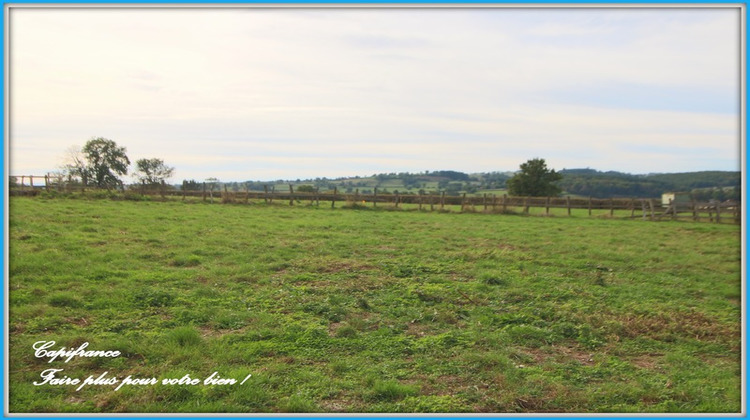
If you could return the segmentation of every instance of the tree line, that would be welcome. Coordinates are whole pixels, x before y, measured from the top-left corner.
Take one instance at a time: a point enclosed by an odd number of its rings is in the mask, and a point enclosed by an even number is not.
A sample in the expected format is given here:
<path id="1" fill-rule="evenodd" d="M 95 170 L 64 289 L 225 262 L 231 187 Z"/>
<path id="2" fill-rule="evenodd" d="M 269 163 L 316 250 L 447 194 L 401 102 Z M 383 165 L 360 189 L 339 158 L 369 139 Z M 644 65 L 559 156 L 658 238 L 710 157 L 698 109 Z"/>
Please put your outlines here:
<path id="1" fill-rule="evenodd" d="M 536 158 L 523 163 L 516 172 L 490 172 L 469 174 L 456 171 L 427 171 L 416 173 L 403 172 L 374 174 L 368 177 L 319 178 L 300 180 L 252 181 L 223 183 L 231 191 L 261 191 L 273 185 L 293 183 L 296 189 L 300 187 L 323 191 L 337 189 L 342 192 L 351 193 L 357 190 L 361 193 L 369 194 L 376 188 L 382 193 L 397 192 L 403 194 L 431 191 L 444 192 L 448 195 L 473 194 L 488 190 L 506 190 L 510 195 L 547 196 L 565 194 L 596 198 L 625 198 L 630 197 L 657 198 L 666 192 L 676 192 L 691 193 L 696 201 L 740 199 L 740 172 L 714 171 L 637 175 L 613 171 L 600 171 L 592 169 L 563 169 L 558 171 L 548 168 L 544 159 Z M 189 190 L 200 190 L 203 184 L 194 180 L 186 180 L 183 187 Z"/>
<path id="2" fill-rule="evenodd" d="M 564 169 L 560 172 L 562 178 L 558 185 L 567 193 L 598 198 L 643 197 L 657 197 L 666 192 L 677 192 L 690 193 L 695 200 L 701 201 L 713 199 L 722 200 L 731 199 L 740 200 L 740 173 L 728 171 L 710 171 L 683 173 L 636 175 L 612 171 L 603 172 L 591 169 Z"/>
<path id="3" fill-rule="evenodd" d="M 659 197 L 666 192 L 689 192 L 695 200 L 740 200 L 740 172 L 710 171 L 683 173 L 636 175 L 613 171 L 603 172 L 588 168 L 555 170 L 548 168 L 544 159 L 535 158 L 522 163 L 517 172 L 496 172 L 469 174 L 452 170 L 426 171 L 417 173 L 399 172 L 375 174 L 370 177 L 330 178 L 317 178 L 304 181 L 296 180 L 298 191 L 332 190 L 336 188 L 347 193 L 357 189 L 364 193 L 371 193 L 375 188 L 384 193 L 389 193 L 388 188 L 381 188 L 381 184 L 389 185 L 393 193 L 409 194 L 416 190 L 426 194 L 428 182 L 439 191 L 451 195 L 479 193 L 483 190 L 507 190 L 510 196 L 556 196 L 562 193 L 600 198 L 641 197 Z M 125 189 L 125 184 L 121 178 L 128 174 L 131 163 L 126 148 L 109 139 L 99 137 L 90 139 L 82 148 L 74 147 L 69 149 L 67 159 L 62 168 L 62 175 L 85 186 L 107 189 Z M 136 159 L 132 175 L 137 186 L 160 186 L 164 188 L 174 188 L 165 183 L 174 174 L 174 168 L 169 166 L 160 158 Z M 195 191 L 206 188 L 210 191 L 216 191 L 222 187 L 237 191 L 246 189 L 252 191 L 263 191 L 270 185 L 290 182 L 285 180 L 268 182 L 254 181 L 223 183 L 216 178 L 209 178 L 204 181 L 185 180 L 176 188 Z M 399 181 L 407 191 L 393 189 L 393 181 Z"/>

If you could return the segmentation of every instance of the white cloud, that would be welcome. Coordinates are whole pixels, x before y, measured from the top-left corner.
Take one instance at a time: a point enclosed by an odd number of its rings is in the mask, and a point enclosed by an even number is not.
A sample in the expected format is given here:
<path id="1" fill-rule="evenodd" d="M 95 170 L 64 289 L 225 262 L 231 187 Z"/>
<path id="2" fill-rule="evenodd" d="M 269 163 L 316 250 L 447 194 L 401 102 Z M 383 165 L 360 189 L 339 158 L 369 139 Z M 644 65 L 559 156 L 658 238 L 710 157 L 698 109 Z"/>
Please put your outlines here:
<path id="1" fill-rule="evenodd" d="M 739 87 L 739 12 L 735 9 L 449 9 L 364 9 L 14 9 L 11 13 L 11 155 L 13 172 L 45 171 L 58 165 L 55 155 L 96 135 L 112 138 L 140 157 L 161 156 L 186 178 L 226 177 L 244 173 L 236 166 L 246 161 L 268 164 L 235 179 L 343 175 L 395 170 L 455 169 L 468 171 L 511 170 L 527 158 L 541 155 L 553 164 L 639 172 L 738 168 L 738 114 L 725 112 L 736 100 Z M 613 87 L 642 86 L 645 97 L 626 102 Z M 662 153 L 648 153 L 648 144 L 672 147 L 681 160 L 665 160 Z M 623 146 L 639 145 L 642 158 L 623 160 Z M 638 108 L 658 101 L 658 107 Z"/>

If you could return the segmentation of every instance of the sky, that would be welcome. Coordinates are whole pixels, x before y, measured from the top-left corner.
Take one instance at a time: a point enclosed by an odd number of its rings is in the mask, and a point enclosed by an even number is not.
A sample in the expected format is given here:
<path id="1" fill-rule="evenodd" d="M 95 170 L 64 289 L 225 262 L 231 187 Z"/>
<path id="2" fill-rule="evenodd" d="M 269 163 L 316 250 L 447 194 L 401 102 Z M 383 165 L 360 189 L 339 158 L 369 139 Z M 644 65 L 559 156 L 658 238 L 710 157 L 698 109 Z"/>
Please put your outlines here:
<path id="1" fill-rule="evenodd" d="M 64 165 L 68 150 L 101 136 L 125 147 L 130 160 L 155 157 L 176 168 L 172 181 L 214 177 L 224 181 L 266 180 L 367 175 L 385 172 L 456 170 L 470 173 L 515 170 L 528 159 L 542 157 L 552 169 L 588 168 L 638 173 L 741 169 L 740 110 L 740 8 L 139 8 L 48 8 L 12 7 L 10 13 L 10 146 L 10 175 L 43 175 Z"/>

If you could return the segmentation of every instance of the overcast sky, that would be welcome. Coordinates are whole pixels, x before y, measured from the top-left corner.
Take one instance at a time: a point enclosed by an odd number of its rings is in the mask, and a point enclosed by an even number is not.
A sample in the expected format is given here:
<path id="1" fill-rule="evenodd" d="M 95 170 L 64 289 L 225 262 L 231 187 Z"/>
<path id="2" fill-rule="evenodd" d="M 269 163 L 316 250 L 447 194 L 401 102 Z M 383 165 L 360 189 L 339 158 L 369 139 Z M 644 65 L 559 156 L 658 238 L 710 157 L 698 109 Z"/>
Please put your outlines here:
<path id="1" fill-rule="evenodd" d="M 158 156 L 177 169 L 173 181 L 214 177 L 227 181 L 330 177 L 404 171 L 449 170 L 472 172 L 516 170 L 525 160 L 542 156 L 553 169 L 586 167 L 635 173 L 740 169 L 739 92 L 740 9 L 647 9 L 491 9 L 58 9 L 13 7 L 10 14 L 11 175 L 42 175 L 61 166 L 67 149 L 95 137 L 106 137 L 126 147 L 131 161 Z"/>

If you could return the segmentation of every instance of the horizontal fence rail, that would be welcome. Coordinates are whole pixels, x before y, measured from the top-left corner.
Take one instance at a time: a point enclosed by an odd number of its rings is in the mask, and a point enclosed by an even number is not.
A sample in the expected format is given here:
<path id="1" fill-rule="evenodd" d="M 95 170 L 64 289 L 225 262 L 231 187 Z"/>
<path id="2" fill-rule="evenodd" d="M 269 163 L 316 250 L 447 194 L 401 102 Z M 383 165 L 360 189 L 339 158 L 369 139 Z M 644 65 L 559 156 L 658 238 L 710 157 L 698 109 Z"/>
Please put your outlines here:
<path id="1" fill-rule="evenodd" d="M 621 217 L 649 220 L 683 220 L 739 223 L 741 219 L 741 203 L 733 201 L 719 202 L 669 202 L 666 206 L 657 198 L 612 198 L 606 199 L 559 197 L 524 197 L 492 194 L 470 195 L 448 195 L 444 192 L 437 194 L 406 194 L 380 191 L 376 188 L 366 194 L 358 191 L 345 193 L 336 189 L 325 191 L 295 191 L 293 185 L 289 185 L 288 190 L 276 190 L 274 185 L 265 187 L 263 191 L 251 190 L 229 191 L 226 186 L 218 186 L 204 183 L 200 190 L 184 190 L 165 185 L 137 185 L 126 188 L 124 194 L 155 195 L 163 197 L 180 197 L 184 200 L 190 197 L 212 202 L 216 200 L 225 203 L 286 203 L 290 206 L 304 204 L 320 206 L 322 202 L 332 208 L 343 201 L 347 207 L 379 206 L 402 207 L 406 205 L 419 210 L 444 211 L 448 207 L 460 207 L 460 211 L 481 211 L 489 213 L 530 213 L 530 209 L 543 210 L 545 215 L 551 215 L 551 209 L 565 209 L 568 216 L 574 211 L 586 210 L 590 217 L 595 212 L 615 217 L 615 211 Z M 12 176 L 10 184 L 10 195 L 36 195 L 43 191 L 49 192 L 53 191 L 69 193 L 94 193 L 102 190 L 81 185 L 65 178 L 48 176 Z"/>

